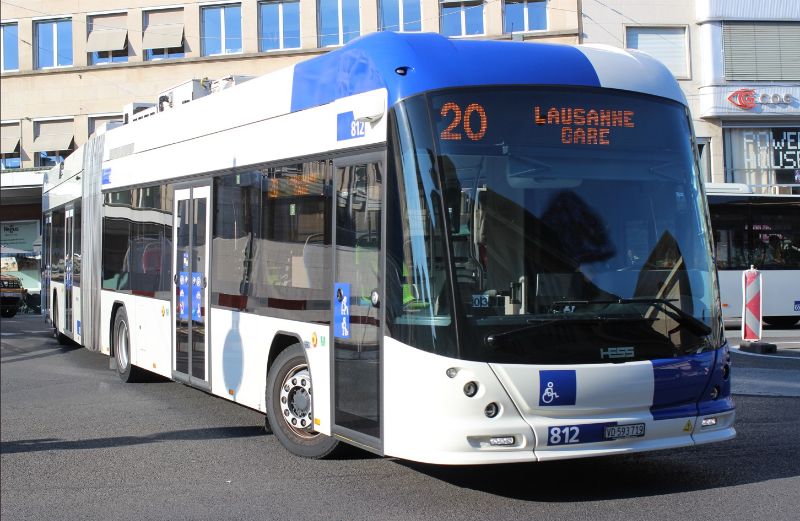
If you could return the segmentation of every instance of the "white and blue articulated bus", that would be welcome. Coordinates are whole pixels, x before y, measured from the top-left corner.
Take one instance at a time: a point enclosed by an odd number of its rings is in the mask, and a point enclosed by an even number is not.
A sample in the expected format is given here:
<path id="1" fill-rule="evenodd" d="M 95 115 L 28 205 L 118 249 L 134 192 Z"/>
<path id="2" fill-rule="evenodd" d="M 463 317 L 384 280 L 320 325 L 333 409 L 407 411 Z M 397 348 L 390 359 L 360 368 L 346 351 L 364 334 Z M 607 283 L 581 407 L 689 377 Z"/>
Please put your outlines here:
<path id="1" fill-rule="evenodd" d="M 437 35 L 377 33 L 323 55 L 98 135 L 49 174 L 45 187 L 45 260 L 49 271 L 47 312 L 58 335 L 114 357 L 116 369 L 126 382 L 148 370 L 265 413 L 267 425 L 289 451 L 306 457 L 324 457 L 344 441 L 383 455 L 439 464 L 483 464 L 583 457 L 679 447 L 730 439 L 735 435 L 728 349 L 723 332 L 706 203 L 699 179 L 690 118 L 684 96 L 668 70 L 647 55 L 605 48 L 486 41 L 452 41 Z"/>

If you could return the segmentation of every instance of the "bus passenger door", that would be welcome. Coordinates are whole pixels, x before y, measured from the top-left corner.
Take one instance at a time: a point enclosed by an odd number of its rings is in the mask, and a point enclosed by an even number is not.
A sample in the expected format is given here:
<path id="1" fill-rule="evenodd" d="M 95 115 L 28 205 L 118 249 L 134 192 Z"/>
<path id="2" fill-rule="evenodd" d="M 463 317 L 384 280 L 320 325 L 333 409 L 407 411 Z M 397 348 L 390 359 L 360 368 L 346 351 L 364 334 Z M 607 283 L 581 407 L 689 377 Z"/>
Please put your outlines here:
<path id="1" fill-rule="evenodd" d="M 172 330 L 173 350 L 172 375 L 175 379 L 210 391 L 208 344 L 206 330 L 208 314 L 208 284 L 210 219 L 208 218 L 210 198 L 210 185 L 203 185 L 174 190 L 173 235 L 173 279 L 174 287 L 172 309 L 173 323 Z"/>
<path id="2" fill-rule="evenodd" d="M 65 289 L 65 307 L 64 311 L 65 325 L 65 331 L 72 335 L 73 331 L 73 244 L 74 208 L 68 205 L 65 212 L 65 226 L 64 230 L 65 238 L 64 243 L 65 275 L 64 279 Z"/>
<path id="3" fill-rule="evenodd" d="M 383 262 L 382 247 L 382 186 L 385 153 L 373 153 L 334 161 L 333 213 L 334 233 L 333 287 L 331 293 L 332 317 L 332 399 L 333 434 L 382 453 L 381 389 L 382 381 L 381 377 L 383 316 L 381 299 L 383 292 L 381 268 Z"/>

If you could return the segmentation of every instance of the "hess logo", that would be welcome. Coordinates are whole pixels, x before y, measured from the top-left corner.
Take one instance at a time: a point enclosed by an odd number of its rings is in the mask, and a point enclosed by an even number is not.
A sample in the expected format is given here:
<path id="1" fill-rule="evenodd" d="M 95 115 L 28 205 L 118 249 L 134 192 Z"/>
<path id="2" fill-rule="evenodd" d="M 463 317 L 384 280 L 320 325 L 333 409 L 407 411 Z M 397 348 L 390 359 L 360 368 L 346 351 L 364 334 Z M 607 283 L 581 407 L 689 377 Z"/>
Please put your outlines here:
<path id="1" fill-rule="evenodd" d="M 739 89 L 731 94 L 727 99 L 737 107 L 748 110 L 754 108 L 756 104 L 755 93 L 755 89 Z"/>
<path id="2" fill-rule="evenodd" d="M 606 349 L 600 349 L 600 359 L 609 359 L 632 358 L 635 356 L 634 347 L 610 347 Z"/>

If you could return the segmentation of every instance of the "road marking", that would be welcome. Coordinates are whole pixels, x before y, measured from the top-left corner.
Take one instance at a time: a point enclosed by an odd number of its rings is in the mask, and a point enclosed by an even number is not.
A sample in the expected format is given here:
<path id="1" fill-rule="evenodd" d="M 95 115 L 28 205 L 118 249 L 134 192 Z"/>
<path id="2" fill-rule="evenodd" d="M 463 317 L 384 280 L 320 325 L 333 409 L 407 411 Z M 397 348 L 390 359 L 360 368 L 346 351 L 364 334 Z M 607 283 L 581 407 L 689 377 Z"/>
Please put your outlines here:
<path id="1" fill-rule="evenodd" d="M 732 349 L 743 355 L 759 357 L 774 359 L 786 359 L 791 360 L 800 361 L 800 356 L 796 357 L 789 356 L 785 356 L 766 354 L 752 353 L 743 351 L 737 346 L 732 346 Z"/>

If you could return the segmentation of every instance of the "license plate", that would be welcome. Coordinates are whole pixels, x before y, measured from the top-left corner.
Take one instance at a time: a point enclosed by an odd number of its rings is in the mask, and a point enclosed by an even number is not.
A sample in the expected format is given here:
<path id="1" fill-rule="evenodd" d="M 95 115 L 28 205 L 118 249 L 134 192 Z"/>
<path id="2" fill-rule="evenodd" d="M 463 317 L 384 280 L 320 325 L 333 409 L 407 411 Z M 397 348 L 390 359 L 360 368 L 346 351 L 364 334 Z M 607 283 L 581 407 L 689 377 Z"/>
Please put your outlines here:
<path id="1" fill-rule="evenodd" d="M 606 426 L 604 430 L 604 440 L 612 440 L 637 437 L 643 437 L 645 434 L 645 423 L 640 423 L 636 424 Z"/>

